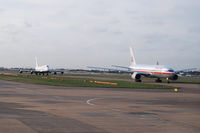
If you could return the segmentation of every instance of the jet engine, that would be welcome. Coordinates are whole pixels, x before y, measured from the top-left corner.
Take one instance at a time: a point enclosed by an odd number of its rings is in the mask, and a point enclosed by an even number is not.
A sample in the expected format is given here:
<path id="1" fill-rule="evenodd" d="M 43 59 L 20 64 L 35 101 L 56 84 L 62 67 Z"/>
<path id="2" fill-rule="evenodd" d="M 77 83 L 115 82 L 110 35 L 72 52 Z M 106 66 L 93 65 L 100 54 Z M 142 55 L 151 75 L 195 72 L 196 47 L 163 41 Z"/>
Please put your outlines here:
<path id="1" fill-rule="evenodd" d="M 178 75 L 176 74 L 174 75 L 168 79 L 172 80 L 177 80 L 178 79 Z"/>
<path id="2" fill-rule="evenodd" d="M 131 78 L 135 79 L 136 82 L 141 82 L 141 74 L 135 73 L 134 72 L 131 76 Z"/>
<path id="3" fill-rule="evenodd" d="M 24 72 L 21 70 L 19 70 L 20 75 L 22 73 Z"/>
<path id="4" fill-rule="evenodd" d="M 33 71 L 31 71 L 30 73 L 32 76 L 33 72 Z"/>

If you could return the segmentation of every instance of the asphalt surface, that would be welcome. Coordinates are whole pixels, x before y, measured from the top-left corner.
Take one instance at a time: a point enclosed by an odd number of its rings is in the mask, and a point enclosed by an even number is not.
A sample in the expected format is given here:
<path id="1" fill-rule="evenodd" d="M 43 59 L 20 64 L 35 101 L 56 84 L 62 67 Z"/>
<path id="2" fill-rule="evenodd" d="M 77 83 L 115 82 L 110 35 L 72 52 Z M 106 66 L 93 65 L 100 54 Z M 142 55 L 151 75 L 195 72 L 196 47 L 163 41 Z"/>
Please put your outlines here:
<path id="1" fill-rule="evenodd" d="M 171 84 L 176 87 L 180 88 L 179 92 L 174 92 L 172 88 L 171 90 L 165 89 L 137 89 L 115 88 L 99 88 L 63 87 L 27 84 L 0 80 L 0 133 L 180 133 L 200 133 L 200 84 Z"/>

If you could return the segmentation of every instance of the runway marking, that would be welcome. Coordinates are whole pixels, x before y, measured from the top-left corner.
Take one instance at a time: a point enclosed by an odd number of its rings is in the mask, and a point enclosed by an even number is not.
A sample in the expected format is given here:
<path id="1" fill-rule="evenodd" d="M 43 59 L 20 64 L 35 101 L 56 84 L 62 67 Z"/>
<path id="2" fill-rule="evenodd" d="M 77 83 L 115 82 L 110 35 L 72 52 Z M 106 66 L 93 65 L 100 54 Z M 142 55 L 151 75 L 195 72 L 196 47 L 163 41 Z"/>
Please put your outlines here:
<path id="1" fill-rule="evenodd" d="M 103 99 L 105 98 L 92 98 L 94 99 L 90 99 L 86 101 L 87 104 L 93 106 L 98 106 L 98 105 L 91 103 L 93 101 Z M 109 107 L 105 106 L 103 106 L 104 109 L 108 109 L 116 112 L 121 112 L 121 110 Z"/>
<path id="2" fill-rule="evenodd" d="M 97 100 L 100 99 L 104 99 L 102 98 L 92 98 L 94 99 L 90 99 L 86 101 L 87 104 L 92 106 L 96 106 L 96 105 L 91 103 L 91 101 Z"/>

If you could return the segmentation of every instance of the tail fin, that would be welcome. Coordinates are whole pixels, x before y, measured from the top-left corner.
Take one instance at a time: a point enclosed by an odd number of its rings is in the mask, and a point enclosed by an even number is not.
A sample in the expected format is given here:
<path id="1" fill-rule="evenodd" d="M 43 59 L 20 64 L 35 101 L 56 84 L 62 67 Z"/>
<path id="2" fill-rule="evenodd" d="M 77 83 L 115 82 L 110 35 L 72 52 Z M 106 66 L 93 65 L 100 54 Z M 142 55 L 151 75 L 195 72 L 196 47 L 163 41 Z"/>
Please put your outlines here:
<path id="1" fill-rule="evenodd" d="M 136 63 L 133 52 L 132 48 L 130 46 L 130 65 L 136 65 Z"/>
<path id="2" fill-rule="evenodd" d="M 38 67 L 37 57 L 35 57 L 35 67 Z"/>

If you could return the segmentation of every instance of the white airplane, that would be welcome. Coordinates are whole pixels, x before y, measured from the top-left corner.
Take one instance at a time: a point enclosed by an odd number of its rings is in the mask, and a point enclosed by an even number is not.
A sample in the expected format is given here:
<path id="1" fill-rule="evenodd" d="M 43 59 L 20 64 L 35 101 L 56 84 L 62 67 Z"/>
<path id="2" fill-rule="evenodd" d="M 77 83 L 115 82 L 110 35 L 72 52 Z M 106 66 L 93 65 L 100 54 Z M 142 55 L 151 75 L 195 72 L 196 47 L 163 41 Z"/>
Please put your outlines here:
<path id="1" fill-rule="evenodd" d="M 146 65 L 136 64 L 136 60 L 135 60 L 132 48 L 130 48 L 130 57 L 131 55 L 130 60 L 131 64 L 128 68 L 129 70 L 133 72 L 134 73 L 130 76 L 137 82 L 141 82 L 141 76 L 149 77 L 153 78 L 157 78 L 156 81 L 157 82 L 162 82 L 161 78 L 166 78 L 169 83 L 169 79 L 172 80 L 176 80 L 178 79 L 178 75 L 176 73 L 172 68 L 167 66 L 159 65 L 159 63 L 156 64 L 158 65 Z"/>
<path id="2" fill-rule="evenodd" d="M 111 69 L 110 68 L 96 67 L 88 66 L 88 68 L 97 69 L 101 69 L 106 70 L 127 72 L 131 73 L 131 78 L 132 78 L 137 82 L 141 82 L 141 77 L 143 76 L 145 77 L 156 78 L 155 82 L 162 82 L 161 78 L 163 78 L 167 79 L 168 84 L 169 82 L 169 80 L 177 80 L 178 78 L 177 72 L 180 72 L 178 71 L 174 71 L 171 67 L 160 65 L 157 61 L 157 65 L 152 65 L 136 64 L 136 60 L 135 60 L 132 48 L 130 46 L 130 65 L 129 67 L 117 66 L 113 66 L 115 67 L 124 68 L 128 70 Z"/>
<path id="3" fill-rule="evenodd" d="M 44 75 L 44 74 L 48 75 L 48 74 L 53 72 L 56 76 L 57 72 L 61 72 L 62 75 L 64 72 L 64 71 L 49 69 L 51 68 L 47 65 L 39 66 L 37 60 L 37 58 L 35 58 L 35 69 L 33 70 L 19 70 L 19 73 L 28 72 L 30 72 L 30 74 L 36 73 L 34 74 L 39 75 L 37 74 L 42 75 L 40 74 Z"/>

